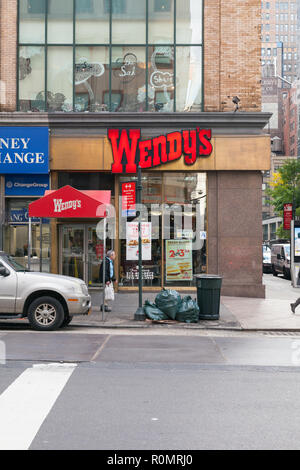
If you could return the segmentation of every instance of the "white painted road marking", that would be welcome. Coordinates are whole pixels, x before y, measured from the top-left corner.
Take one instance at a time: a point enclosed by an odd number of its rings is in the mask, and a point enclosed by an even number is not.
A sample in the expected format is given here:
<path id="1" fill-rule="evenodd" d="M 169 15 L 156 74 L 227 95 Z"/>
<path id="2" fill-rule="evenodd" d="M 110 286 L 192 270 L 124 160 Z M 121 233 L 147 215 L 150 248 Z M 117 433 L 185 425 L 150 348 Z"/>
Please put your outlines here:
<path id="1" fill-rule="evenodd" d="M 78 364 L 68 364 L 50 363 L 48 364 L 39 364 L 25 370 L 0 396 L 0 450 L 25 450 L 29 448 L 38 431 L 70 377 Z"/>

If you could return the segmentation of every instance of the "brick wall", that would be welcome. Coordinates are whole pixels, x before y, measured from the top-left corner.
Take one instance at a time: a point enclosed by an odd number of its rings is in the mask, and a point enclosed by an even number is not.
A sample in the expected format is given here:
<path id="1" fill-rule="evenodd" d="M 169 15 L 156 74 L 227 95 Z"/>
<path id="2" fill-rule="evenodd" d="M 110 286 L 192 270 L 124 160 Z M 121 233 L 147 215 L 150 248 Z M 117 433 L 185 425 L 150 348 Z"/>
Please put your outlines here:
<path id="1" fill-rule="evenodd" d="M 261 69 L 260 65 L 261 45 L 260 27 L 261 21 L 261 0 L 204 0 L 204 67 L 205 87 L 204 91 L 205 101 L 205 111 L 233 111 L 235 106 L 232 102 L 233 96 L 238 96 L 240 100 L 240 110 L 247 111 L 261 111 Z"/>
<path id="2" fill-rule="evenodd" d="M 17 64 L 16 55 L 17 31 L 17 0 L 1 0 L 0 3 L 0 111 L 16 111 L 16 68 Z"/>

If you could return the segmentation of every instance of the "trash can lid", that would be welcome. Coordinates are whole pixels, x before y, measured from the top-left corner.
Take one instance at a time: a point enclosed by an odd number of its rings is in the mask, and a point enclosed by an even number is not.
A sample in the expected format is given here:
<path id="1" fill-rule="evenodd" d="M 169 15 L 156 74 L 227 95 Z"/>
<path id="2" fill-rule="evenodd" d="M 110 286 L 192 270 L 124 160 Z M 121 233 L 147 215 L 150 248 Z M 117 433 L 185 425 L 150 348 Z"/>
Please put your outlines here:
<path id="1" fill-rule="evenodd" d="M 210 274 L 195 274 L 194 277 L 200 279 L 222 279 L 222 276 L 218 275 Z"/>

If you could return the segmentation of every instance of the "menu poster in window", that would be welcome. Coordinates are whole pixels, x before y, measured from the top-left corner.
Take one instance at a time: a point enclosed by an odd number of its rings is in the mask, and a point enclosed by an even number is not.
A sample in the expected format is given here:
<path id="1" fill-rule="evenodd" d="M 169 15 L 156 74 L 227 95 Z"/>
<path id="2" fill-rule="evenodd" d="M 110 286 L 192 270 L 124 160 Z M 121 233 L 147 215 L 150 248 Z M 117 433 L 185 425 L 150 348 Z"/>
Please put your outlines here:
<path id="1" fill-rule="evenodd" d="M 139 246 L 138 237 L 138 222 L 127 222 L 126 227 L 126 260 L 130 261 L 134 261 L 138 260 L 138 244 Z M 142 240 L 142 261 L 151 260 L 151 222 L 141 222 Z"/>
<path id="2" fill-rule="evenodd" d="M 166 281 L 170 282 L 173 281 L 189 281 L 193 280 L 192 248 L 192 240 L 166 240 Z"/>
<path id="3" fill-rule="evenodd" d="M 136 213 L 136 183 L 134 182 L 125 182 L 127 183 L 122 183 L 122 217 L 135 217 Z"/>

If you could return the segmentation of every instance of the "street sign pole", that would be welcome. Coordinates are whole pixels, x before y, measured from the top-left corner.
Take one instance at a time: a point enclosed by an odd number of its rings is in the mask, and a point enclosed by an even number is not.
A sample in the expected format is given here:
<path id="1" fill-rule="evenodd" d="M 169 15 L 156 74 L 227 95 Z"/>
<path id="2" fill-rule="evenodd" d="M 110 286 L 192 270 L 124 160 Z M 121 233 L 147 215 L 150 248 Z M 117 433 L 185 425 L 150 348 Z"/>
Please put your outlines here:
<path id="1" fill-rule="evenodd" d="M 138 280 L 139 292 L 139 302 L 138 307 L 134 315 L 134 320 L 143 321 L 145 320 L 145 315 L 143 310 L 142 301 L 142 290 L 143 286 L 142 273 L 142 232 L 141 234 L 142 228 L 141 218 L 142 216 L 141 212 L 142 192 L 142 185 L 141 168 L 142 167 L 138 166 L 138 170 L 137 193 L 138 215 L 138 255 L 139 253 L 138 260 L 138 264 L 139 270 L 138 268 L 139 276 Z"/>

